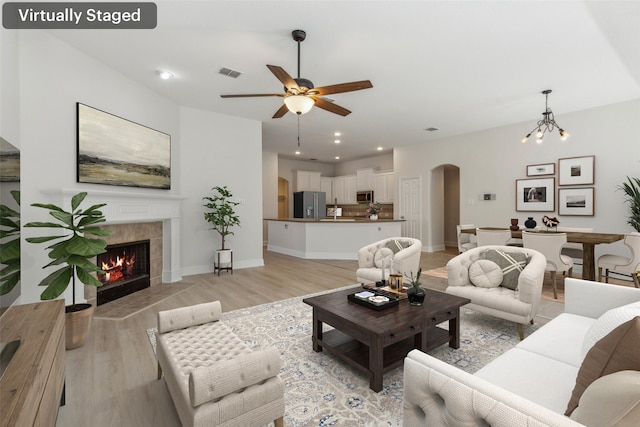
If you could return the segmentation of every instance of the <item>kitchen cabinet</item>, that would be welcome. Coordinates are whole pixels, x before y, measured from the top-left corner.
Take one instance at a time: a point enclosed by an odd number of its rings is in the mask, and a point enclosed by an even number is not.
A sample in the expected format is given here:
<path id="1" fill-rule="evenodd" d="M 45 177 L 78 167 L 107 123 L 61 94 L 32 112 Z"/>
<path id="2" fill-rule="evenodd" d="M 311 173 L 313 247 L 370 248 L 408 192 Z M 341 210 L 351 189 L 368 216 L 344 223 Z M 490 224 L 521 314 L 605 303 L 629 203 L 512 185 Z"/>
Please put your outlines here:
<path id="1" fill-rule="evenodd" d="M 321 191 L 321 172 L 305 171 L 298 170 L 296 173 L 296 191 Z"/>
<path id="2" fill-rule="evenodd" d="M 356 171 L 357 186 L 356 191 L 374 190 L 374 174 L 373 169 L 362 169 Z"/>
<path id="3" fill-rule="evenodd" d="M 333 178 L 332 186 L 333 194 L 333 198 L 336 199 L 339 204 L 343 204 L 347 202 L 345 202 L 345 177 L 341 176 Z"/>
<path id="4" fill-rule="evenodd" d="M 344 203 L 349 204 L 356 204 L 357 202 L 356 194 L 357 190 L 357 176 L 353 175 L 344 177 Z"/>
<path id="5" fill-rule="evenodd" d="M 320 191 L 325 192 L 326 194 L 326 204 L 331 206 L 334 202 L 333 183 L 333 178 L 329 177 L 321 177 L 320 187 Z"/>
<path id="6" fill-rule="evenodd" d="M 395 176 L 393 172 L 383 172 L 374 174 L 374 197 L 375 201 L 379 201 L 381 203 L 393 203 L 394 199 L 395 189 Z"/>

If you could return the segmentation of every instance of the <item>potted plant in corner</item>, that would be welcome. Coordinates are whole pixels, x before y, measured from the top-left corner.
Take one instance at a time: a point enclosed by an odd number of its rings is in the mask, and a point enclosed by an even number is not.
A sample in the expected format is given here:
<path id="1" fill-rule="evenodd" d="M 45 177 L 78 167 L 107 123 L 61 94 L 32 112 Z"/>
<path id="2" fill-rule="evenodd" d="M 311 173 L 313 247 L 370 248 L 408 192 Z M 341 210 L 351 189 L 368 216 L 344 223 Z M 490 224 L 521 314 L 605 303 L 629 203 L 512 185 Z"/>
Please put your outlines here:
<path id="1" fill-rule="evenodd" d="M 13 209 L 3 204 L 0 204 L 0 263 L 3 267 L 0 271 L 0 295 L 5 295 L 13 290 L 20 280 L 20 212 Z M 20 204 L 20 192 L 16 190 L 9 192 L 19 207 Z"/>
<path id="2" fill-rule="evenodd" d="M 619 189 L 623 190 L 626 196 L 625 202 L 629 204 L 629 213 L 628 224 L 632 226 L 636 231 L 640 232 L 640 178 L 635 178 L 627 177 L 628 182 L 626 182 L 619 186 Z"/>
<path id="3" fill-rule="evenodd" d="M 106 220 L 100 208 L 107 204 L 97 204 L 83 210 L 78 208 L 88 193 L 80 192 L 72 197 L 70 213 L 53 204 L 32 203 L 31 206 L 47 209 L 56 222 L 29 222 L 25 227 L 66 230 L 61 234 L 25 238 L 28 243 L 42 243 L 59 240 L 46 248 L 52 261 L 42 267 L 62 266 L 42 280 L 38 285 L 46 287 L 39 298 L 43 300 L 50 300 L 58 298 L 72 282 L 72 304 L 65 307 L 66 349 L 73 349 L 83 345 L 89 333 L 94 307 L 88 303 L 76 304 L 76 277 L 84 284 L 98 287 L 102 284 L 92 273 L 105 273 L 94 263 L 89 260 L 94 257 L 106 251 L 106 241 L 98 238 L 90 238 L 86 235 L 103 236 L 111 235 L 111 230 L 103 230 L 96 225 Z"/>
<path id="4" fill-rule="evenodd" d="M 221 248 L 216 250 L 216 254 L 214 260 L 214 271 L 217 270 L 219 275 L 221 269 L 232 270 L 232 250 L 225 247 L 225 242 L 226 236 L 235 234 L 229 228 L 240 225 L 240 220 L 233 208 L 241 203 L 230 200 L 233 196 L 226 186 L 216 186 L 211 189 L 217 193 L 213 197 L 209 196 L 202 197 L 208 202 L 204 206 L 209 209 L 204 215 L 205 220 L 211 224 L 211 229 L 217 231 L 221 237 Z"/>

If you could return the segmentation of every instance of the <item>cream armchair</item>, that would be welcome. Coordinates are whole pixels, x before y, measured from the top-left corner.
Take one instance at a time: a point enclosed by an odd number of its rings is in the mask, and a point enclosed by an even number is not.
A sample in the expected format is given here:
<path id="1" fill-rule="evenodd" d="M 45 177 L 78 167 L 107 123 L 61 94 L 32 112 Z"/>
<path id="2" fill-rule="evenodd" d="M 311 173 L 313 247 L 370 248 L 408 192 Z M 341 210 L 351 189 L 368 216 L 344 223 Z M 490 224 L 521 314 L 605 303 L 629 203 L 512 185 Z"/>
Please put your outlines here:
<path id="1" fill-rule="evenodd" d="M 422 245 L 421 241 L 417 239 L 405 237 L 395 237 L 393 238 L 384 239 L 361 248 L 358 252 L 358 268 L 356 272 L 357 281 L 366 284 L 382 280 L 382 264 L 384 261 L 385 273 L 385 280 L 387 280 L 390 273 L 410 274 L 411 272 L 416 273 L 419 267 Z"/>
<path id="2" fill-rule="evenodd" d="M 471 299 L 471 303 L 467 304 L 467 308 L 516 323 L 521 340 L 524 338 L 523 324 L 527 322 L 533 323 L 533 318 L 538 313 L 546 264 L 546 258 L 539 252 L 531 249 L 509 246 L 483 246 L 466 251 L 450 260 L 447 264 L 448 285 L 446 289 L 447 293 Z M 504 286 L 488 287 L 475 286 L 470 279 L 469 268 L 474 262 L 483 258 L 484 254 L 488 249 L 498 249 L 508 253 L 521 253 L 529 256 L 529 261 L 520 273 L 517 279 L 517 288 L 514 290 Z"/>

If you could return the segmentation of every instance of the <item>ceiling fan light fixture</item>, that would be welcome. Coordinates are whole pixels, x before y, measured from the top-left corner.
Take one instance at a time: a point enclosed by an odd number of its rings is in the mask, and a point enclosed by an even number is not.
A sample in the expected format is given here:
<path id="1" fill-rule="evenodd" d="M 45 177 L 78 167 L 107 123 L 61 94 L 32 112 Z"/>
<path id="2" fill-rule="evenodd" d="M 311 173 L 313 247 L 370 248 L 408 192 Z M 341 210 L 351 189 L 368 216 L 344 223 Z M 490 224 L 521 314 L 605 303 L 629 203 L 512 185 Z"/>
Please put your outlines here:
<path id="1" fill-rule="evenodd" d="M 315 102 L 312 98 L 302 95 L 291 95 L 286 97 L 285 97 L 284 101 L 289 111 L 298 115 L 305 114 L 310 111 L 313 106 Z"/>

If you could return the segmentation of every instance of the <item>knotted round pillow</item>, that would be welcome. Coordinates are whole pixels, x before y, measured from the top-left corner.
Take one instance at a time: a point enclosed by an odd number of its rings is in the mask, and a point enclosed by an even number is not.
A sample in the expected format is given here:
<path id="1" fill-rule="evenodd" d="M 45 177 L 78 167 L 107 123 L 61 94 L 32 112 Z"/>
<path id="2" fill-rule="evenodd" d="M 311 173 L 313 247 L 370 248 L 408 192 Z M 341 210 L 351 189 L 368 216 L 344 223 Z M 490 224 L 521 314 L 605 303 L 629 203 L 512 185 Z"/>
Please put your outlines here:
<path id="1" fill-rule="evenodd" d="M 394 253 L 390 248 L 384 247 L 377 250 L 374 255 L 374 265 L 379 268 L 382 268 L 382 264 L 384 261 L 384 265 L 388 270 L 391 266 L 391 264 L 394 254 Z"/>
<path id="2" fill-rule="evenodd" d="M 480 259 L 473 262 L 469 267 L 469 279 L 474 286 L 485 288 L 492 288 L 500 286 L 503 280 L 503 275 L 502 268 L 496 263 L 492 261 L 483 259 Z"/>

